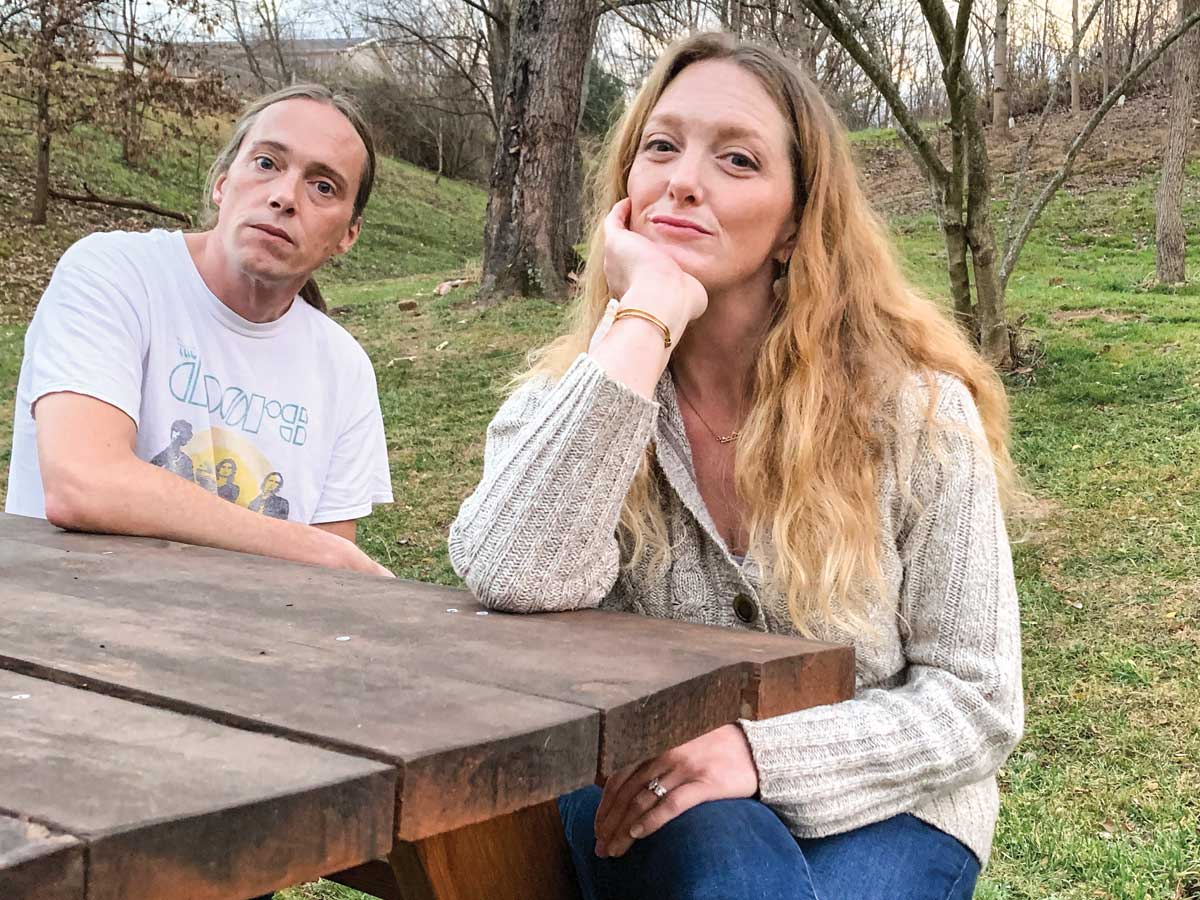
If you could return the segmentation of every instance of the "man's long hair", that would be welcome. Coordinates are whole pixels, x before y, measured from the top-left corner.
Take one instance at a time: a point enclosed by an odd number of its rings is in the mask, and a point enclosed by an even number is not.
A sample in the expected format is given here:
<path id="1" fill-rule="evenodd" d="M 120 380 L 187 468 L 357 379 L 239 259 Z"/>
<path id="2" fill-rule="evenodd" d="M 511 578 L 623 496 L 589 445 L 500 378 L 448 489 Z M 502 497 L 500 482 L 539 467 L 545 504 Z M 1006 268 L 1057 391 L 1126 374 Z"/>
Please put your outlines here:
<path id="1" fill-rule="evenodd" d="M 926 429 L 932 429 L 937 399 L 934 372 L 950 373 L 968 386 L 978 407 L 1003 498 L 1010 497 L 1014 471 L 1008 449 L 1008 407 L 1002 382 L 953 322 L 905 281 L 884 227 L 864 197 L 842 125 L 810 79 L 781 54 L 722 33 L 702 33 L 681 40 L 666 51 L 612 133 L 594 179 L 591 243 L 571 331 L 533 355 L 533 367 L 523 378 L 561 375 L 589 342 L 611 295 L 604 273 L 604 216 L 627 192 L 627 182 L 648 117 L 669 83 L 688 65 L 707 60 L 729 60 L 755 76 L 776 103 L 790 131 L 798 233 L 785 278 L 776 283 L 776 312 L 755 362 L 750 413 L 739 431 L 734 470 L 738 499 L 744 504 L 752 549 L 765 560 L 768 576 L 786 599 L 793 623 L 801 633 L 811 634 L 814 625 L 863 626 L 872 586 L 881 588 L 879 484 L 886 444 L 902 430 L 903 399 L 924 381 L 927 392 Z M 670 561 L 671 548 L 649 448 L 624 504 L 620 527 L 623 566 L 660 565 Z"/>
<path id="2" fill-rule="evenodd" d="M 361 112 L 353 100 L 320 84 L 309 83 L 290 86 L 258 98 L 245 107 L 235 125 L 233 133 L 209 170 L 204 195 L 204 217 L 207 227 L 213 227 L 219 214 L 212 200 L 212 193 L 217 180 L 231 168 L 247 135 L 262 111 L 275 104 L 294 99 L 307 99 L 333 107 L 351 123 L 365 146 L 366 156 L 355 198 L 351 223 L 361 218 L 371 194 L 376 172 L 376 154 L 371 133 Z M 301 289 L 300 297 L 317 309 L 325 313 L 327 305 L 314 279 L 310 277 Z"/>

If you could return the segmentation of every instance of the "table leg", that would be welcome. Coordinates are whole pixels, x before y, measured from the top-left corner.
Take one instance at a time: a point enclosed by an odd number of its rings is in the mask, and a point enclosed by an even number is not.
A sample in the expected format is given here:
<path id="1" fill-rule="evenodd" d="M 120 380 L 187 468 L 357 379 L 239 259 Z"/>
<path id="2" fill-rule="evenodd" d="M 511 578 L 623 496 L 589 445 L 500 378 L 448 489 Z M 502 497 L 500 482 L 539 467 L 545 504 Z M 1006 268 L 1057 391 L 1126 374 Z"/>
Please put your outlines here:
<path id="1" fill-rule="evenodd" d="M 414 843 L 398 842 L 390 857 L 405 900 L 579 900 L 579 891 L 555 800 Z"/>
<path id="2" fill-rule="evenodd" d="M 389 856 L 392 878 L 381 860 L 327 877 L 385 900 L 579 900 L 580 896 L 555 800 L 417 842 L 397 842 Z"/>

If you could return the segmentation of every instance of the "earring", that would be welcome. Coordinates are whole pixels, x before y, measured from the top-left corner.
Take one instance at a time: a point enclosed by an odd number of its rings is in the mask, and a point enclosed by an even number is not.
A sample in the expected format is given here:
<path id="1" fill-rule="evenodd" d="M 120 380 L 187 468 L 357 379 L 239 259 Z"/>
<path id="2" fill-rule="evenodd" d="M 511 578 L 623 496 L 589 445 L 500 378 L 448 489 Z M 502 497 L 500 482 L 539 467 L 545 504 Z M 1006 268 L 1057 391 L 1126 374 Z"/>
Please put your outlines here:
<path id="1" fill-rule="evenodd" d="M 777 274 L 772 283 L 772 292 L 777 300 L 781 300 L 786 297 L 788 285 L 788 276 L 790 268 L 790 258 L 781 262 L 777 261 Z"/>

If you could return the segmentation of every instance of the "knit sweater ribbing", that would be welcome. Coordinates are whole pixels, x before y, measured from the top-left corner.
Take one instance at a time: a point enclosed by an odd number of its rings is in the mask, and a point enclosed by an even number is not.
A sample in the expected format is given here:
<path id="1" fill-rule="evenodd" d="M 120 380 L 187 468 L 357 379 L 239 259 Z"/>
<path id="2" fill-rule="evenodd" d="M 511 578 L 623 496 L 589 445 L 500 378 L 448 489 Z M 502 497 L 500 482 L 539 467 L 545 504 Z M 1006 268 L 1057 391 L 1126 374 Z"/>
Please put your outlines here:
<path id="1" fill-rule="evenodd" d="M 848 701 L 759 721 L 742 721 L 759 774 L 760 796 L 800 838 L 833 835 L 907 811 L 964 842 L 986 864 L 999 805 L 995 774 L 1020 736 L 1023 726 L 1018 611 L 1010 553 L 993 470 L 977 411 L 965 385 L 950 376 L 938 376 L 935 418 L 945 425 L 935 440 L 917 440 L 905 454 L 890 446 L 879 478 L 880 550 L 884 590 L 873 592 L 869 628 L 857 636 L 831 626 L 818 627 L 815 637 L 856 646 L 856 694 Z M 795 634 L 786 603 L 764 575 L 770 561 L 748 556 L 739 566 L 719 536 L 695 483 L 689 447 L 670 375 L 665 373 L 651 402 L 611 378 L 586 353 L 556 382 L 535 378 L 506 400 L 488 429 L 483 478 L 451 527 L 449 551 L 455 569 L 485 606 L 514 612 L 557 611 L 597 606 L 719 626 Z M 645 449 L 652 441 L 672 550 L 669 568 L 622 569 L 616 531 L 621 507 Z M 918 389 L 906 400 L 913 435 L 919 431 L 926 397 Z M 734 614 L 734 598 L 750 598 L 756 615 L 748 625 Z"/>

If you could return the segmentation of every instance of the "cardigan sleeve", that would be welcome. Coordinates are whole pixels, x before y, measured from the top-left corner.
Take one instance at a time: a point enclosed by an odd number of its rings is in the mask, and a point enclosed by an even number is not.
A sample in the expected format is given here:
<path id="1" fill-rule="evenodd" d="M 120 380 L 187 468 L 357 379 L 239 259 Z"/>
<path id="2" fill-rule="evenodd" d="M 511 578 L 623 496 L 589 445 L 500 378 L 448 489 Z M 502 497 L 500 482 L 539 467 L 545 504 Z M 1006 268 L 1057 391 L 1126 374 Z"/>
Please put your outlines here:
<path id="1" fill-rule="evenodd" d="M 918 446 L 911 470 L 911 518 L 898 540 L 903 573 L 899 611 L 905 623 L 903 682 L 894 687 L 865 689 L 852 700 L 760 721 L 742 721 L 759 775 L 761 796 L 798 836 L 816 837 L 843 832 L 908 811 L 928 799 L 995 774 L 1021 735 L 1023 726 L 1018 606 L 1011 557 L 992 463 L 977 410 L 966 387 L 953 378 L 940 377 L 936 416 L 942 427 Z"/>
<path id="2" fill-rule="evenodd" d="M 505 402 L 488 428 L 482 481 L 462 505 L 449 533 L 449 554 L 453 567 L 484 606 L 512 612 L 556 611 L 598 606 L 616 582 L 620 559 L 616 530 L 624 500 L 652 436 L 659 406 L 609 377 L 592 358 L 582 353 L 558 382 L 540 379 L 526 383 Z"/>

